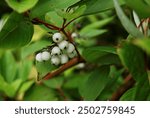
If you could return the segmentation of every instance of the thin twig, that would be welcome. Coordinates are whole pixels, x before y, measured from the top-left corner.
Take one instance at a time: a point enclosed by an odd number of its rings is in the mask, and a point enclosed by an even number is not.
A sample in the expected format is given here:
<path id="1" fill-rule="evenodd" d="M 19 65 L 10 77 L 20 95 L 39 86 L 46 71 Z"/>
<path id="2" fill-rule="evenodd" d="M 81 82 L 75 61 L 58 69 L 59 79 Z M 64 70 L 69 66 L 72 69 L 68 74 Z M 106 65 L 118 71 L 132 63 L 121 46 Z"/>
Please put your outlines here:
<path id="1" fill-rule="evenodd" d="M 71 20 L 63 27 L 64 29 L 71 23 L 78 18 L 78 17 Z"/>
<path id="2" fill-rule="evenodd" d="M 35 18 L 32 20 L 42 24 L 51 29 L 55 30 L 59 30 L 60 28 L 51 24 L 48 23 L 41 20 L 37 18 Z"/>
<path id="3" fill-rule="evenodd" d="M 118 90 L 114 92 L 111 98 L 109 99 L 112 101 L 114 101 L 119 100 L 122 95 L 129 89 L 133 86 L 135 82 L 131 75 L 129 74 L 125 79 L 124 84 L 120 86 Z"/>
<path id="4" fill-rule="evenodd" d="M 69 68 L 74 67 L 72 66 L 78 65 L 76 64 L 86 61 L 82 58 L 80 57 L 76 57 L 70 60 L 70 61 L 63 65 L 61 67 L 54 71 L 49 73 L 42 78 L 46 80 L 53 78 L 52 77 L 56 76 L 60 74 Z"/>

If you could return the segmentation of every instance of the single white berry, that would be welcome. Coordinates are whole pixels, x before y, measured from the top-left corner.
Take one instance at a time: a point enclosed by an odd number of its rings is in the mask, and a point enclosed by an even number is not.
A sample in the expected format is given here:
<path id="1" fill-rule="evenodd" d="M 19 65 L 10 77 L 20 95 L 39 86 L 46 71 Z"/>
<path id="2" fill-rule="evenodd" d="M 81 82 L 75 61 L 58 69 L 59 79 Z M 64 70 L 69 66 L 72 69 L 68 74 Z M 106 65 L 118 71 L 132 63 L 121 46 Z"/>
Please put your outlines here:
<path id="1" fill-rule="evenodd" d="M 67 55 L 65 54 L 63 54 L 60 56 L 61 64 L 63 64 L 67 63 L 69 59 Z"/>
<path id="2" fill-rule="evenodd" d="M 74 58 L 76 55 L 77 54 L 75 50 L 73 52 L 69 53 L 68 54 L 69 59 L 70 58 Z"/>
<path id="3" fill-rule="evenodd" d="M 61 33 L 56 33 L 54 34 L 53 34 L 52 38 L 55 43 L 58 43 L 62 41 L 63 39 L 63 37 Z"/>
<path id="4" fill-rule="evenodd" d="M 73 32 L 71 35 L 72 38 L 77 38 L 78 37 L 77 33 Z"/>
<path id="5" fill-rule="evenodd" d="M 60 55 L 61 53 L 61 51 L 59 47 L 58 46 L 54 46 L 56 47 L 53 47 L 51 51 L 51 55 Z"/>
<path id="6" fill-rule="evenodd" d="M 44 51 L 43 53 L 42 51 L 41 57 L 42 55 L 42 60 L 45 60 L 46 61 L 50 59 L 50 53 L 46 51 Z"/>
<path id="7" fill-rule="evenodd" d="M 36 58 L 35 56 L 36 61 L 40 62 L 44 61 L 42 59 L 42 53 L 40 53 L 36 54 Z"/>
<path id="8" fill-rule="evenodd" d="M 56 65 L 54 66 L 58 66 L 60 64 L 60 60 L 59 56 L 52 56 L 51 59 L 51 64 Z"/>
<path id="9" fill-rule="evenodd" d="M 68 47 L 68 43 L 69 45 L 68 41 L 64 40 L 59 43 L 58 44 L 59 48 L 62 50 L 69 48 Z"/>
<path id="10" fill-rule="evenodd" d="M 75 49 L 74 45 L 71 43 L 68 44 L 67 53 L 70 53 L 74 51 Z"/>
<path id="11" fill-rule="evenodd" d="M 85 67 L 85 63 L 79 63 L 76 67 L 77 69 L 81 69 Z"/>

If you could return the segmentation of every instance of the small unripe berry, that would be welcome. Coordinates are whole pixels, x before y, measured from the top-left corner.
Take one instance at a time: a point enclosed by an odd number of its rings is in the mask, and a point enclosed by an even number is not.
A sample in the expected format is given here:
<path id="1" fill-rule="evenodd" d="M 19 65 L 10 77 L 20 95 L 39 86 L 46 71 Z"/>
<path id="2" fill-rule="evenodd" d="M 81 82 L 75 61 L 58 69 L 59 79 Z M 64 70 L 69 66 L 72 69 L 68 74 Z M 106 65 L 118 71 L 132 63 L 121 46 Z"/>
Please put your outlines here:
<path id="1" fill-rule="evenodd" d="M 53 47 L 51 51 L 51 55 L 60 55 L 61 53 L 61 51 L 59 47 L 58 46 L 54 46 L 56 47 Z"/>
<path id="2" fill-rule="evenodd" d="M 40 62 L 44 61 L 42 59 L 42 53 L 40 53 L 36 54 L 36 58 L 35 56 L 36 61 Z"/>
<path id="3" fill-rule="evenodd" d="M 50 59 L 50 53 L 46 51 L 44 51 L 43 53 L 42 51 L 41 57 L 42 55 L 42 60 L 45 60 L 46 61 Z"/>
<path id="4" fill-rule="evenodd" d="M 72 38 L 77 38 L 78 37 L 77 33 L 73 32 L 71 35 Z"/>
<path id="5" fill-rule="evenodd" d="M 69 53 L 68 54 L 69 59 L 70 58 L 74 58 L 76 55 L 77 54 L 75 50 L 73 52 Z"/>
<path id="6" fill-rule="evenodd" d="M 65 54 L 63 54 L 60 56 L 61 64 L 63 64 L 67 63 L 69 59 L 67 55 Z"/>
<path id="7" fill-rule="evenodd" d="M 62 50 L 69 48 L 68 47 L 68 43 L 69 45 L 68 41 L 64 40 L 59 43 L 58 44 L 59 48 Z"/>
<path id="8" fill-rule="evenodd" d="M 70 53 L 74 51 L 75 49 L 74 45 L 71 43 L 68 44 L 67 53 Z"/>
<path id="9" fill-rule="evenodd" d="M 51 59 L 51 64 L 56 65 L 54 66 L 58 66 L 60 64 L 60 60 L 59 56 L 52 56 Z"/>
<path id="10" fill-rule="evenodd" d="M 62 41 L 63 39 L 62 34 L 60 33 L 55 33 L 52 37 L 53 41 L 56 43 L 58 43 Z"/>

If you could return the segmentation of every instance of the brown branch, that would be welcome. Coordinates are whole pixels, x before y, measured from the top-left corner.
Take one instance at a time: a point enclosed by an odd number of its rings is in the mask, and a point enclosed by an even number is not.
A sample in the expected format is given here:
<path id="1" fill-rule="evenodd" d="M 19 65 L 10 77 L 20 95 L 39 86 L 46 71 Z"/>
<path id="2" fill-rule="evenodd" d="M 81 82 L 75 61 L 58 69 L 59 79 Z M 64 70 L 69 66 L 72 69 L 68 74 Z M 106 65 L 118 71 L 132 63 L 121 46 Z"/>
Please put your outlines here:
<path id="1" fill-rule="evenodd" d="M 55 30 L 60 30 L 60 28 L 51 24 L 48 23 L 41 20 L 37 18 L 34 18 L 33 21 L 35 21 L 44 25 L 50 29 Z"/>
<path id="2" fill-rule="evenodd" d="M 129 74 L 125 79 L 124 84 L 120 86 L 118 90 L 114 92 L 111 98 L 109 99 L 112 101 L 114 101 L 119 100 L 122 95 L 129 89 L 133 86 L 135 82 L 133 78 L 132 80 L 132 76 Z"/>
<path id="3" fill-rule="evenodd" d="M 70 60 L 70 61 L 63 65 L 61 67 L 54 71 L 49 73 L 42 78 L 46 80 L 53 78 L 52 77 L 56 76 L 60 74 L 69 68 L 74 67 L 72 66 L 78 65 L 76 64 L 86 61 L 82 58 L 80 57 L 76 57 Z"/>
<path id="4" fill-rule="evenodd" d="M 78 18 L 78 17 L 71 20 L 65 25 L 64 26 L 63 28 L 65 29 L 68 25 Z"/>

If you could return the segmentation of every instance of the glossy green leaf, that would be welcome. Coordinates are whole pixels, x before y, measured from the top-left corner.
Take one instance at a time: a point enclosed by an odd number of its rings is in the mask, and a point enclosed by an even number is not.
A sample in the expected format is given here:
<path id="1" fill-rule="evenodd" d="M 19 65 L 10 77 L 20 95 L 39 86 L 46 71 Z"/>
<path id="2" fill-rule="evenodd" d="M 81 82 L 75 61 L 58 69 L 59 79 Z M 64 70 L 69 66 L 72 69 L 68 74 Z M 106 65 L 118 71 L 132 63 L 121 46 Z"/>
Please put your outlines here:
<path id="1" fill-rule="evenodd" d="M 129 0 L 125 0 L 126 4 L 135 10 L 140 17 L 142 18 L 146 18 L 150 17 L 150 10 L 149 9 L 150 5 L 150 1 L 148 0 L 131 0 L 133 1 Z"/>
<path id="2" fill-rule="evenodd" d="M 150 90 L 149 79 L 148 81 L 148 76 L 145 65 L 144 53 L 137 47 L 136 46 L 129 43 L 124 43 L 122 47 L 118 49 L 118 54 L 121 60 L 124 65 L 129 71 L 132 75 L 134 79 L 135 79 L 137 83 L 135 93 L 133 93 L 134 95 L 134 99 L 137 100 L 144 100 L 146 99 L 148 94 Z"/>
<path id="3" fill-rule="evenodd" d="M 21 14 L 19 14 L 15 12 L 13 12 L 9 17 L 5 24 L 4 25 L 0 33 L 0 48 L 15 48 L 23 46 L 29 43 L 31 40 L 33 33 L 33 26 L 30 21 L 29 21 Z"/>
<path id="4" fill-rule="evenodd" d="M 135 40 L 134 43 L 135 44 L 144 50 L 149 54 L 150 54 L 150 39 L 144 39 L 140 40 Z"/>
<path id="5" fill-rule="evenodd" d="M 98 59 L 99 58 L 111 53 L 112 54 L 116 54 L 116 49 L 114 47 L 108 46 L 97 46 L 93 47 L 87 48 L 83 50 L 83 57 L 84 57 L 86 61 L 92 62 Z"/>
<path id="6" fill-rule="evenodd" d="M 14 58 L 11 52 L 10 51 L 6 51 L 0 59 L 0 72 L 1 74 L 8 83 L 9 83 L 13 82 L 16 78 L 15 79 L 17 72 L 17 66 Z"/>
<path id="7" fill-rule="evenodd" d="M 57 98 L 54 91 L 48 87 L 41 85 L 34 85 L 30 90 L 26 92 L 24 99 L 24 100 L 29 101 L 48 101 L 57 100 Z"/>
<path id="8" fill-rule="evenodd" d="M 85 99 L 83 100 L 95 100 L 105 87 L 107 84 L 108 80 L 109 81 L 108 77 L 109 79 L 108 75 L 109 77 L 109 68 L 107 67 L 102 67 L 98 69 L 98 67 L 83 84 L 79 91 L 80 91 L 81 96 Z"/>
<path id="9" fill-rule="evenodd" d="M 10 7 L 19 13 L 22 13 L 30 9 L 34 6 L 35 6 L 35 4 L 39 1 L 37 0 L 18 0 L 20 1 L 16 0 L 5 0 Z"/>
<path id="10" fill-rule="evenodd" d="M 63 9 L 68 7 L 69 6 L 74 4 L 80 0 L 62 0 L 64 1 L 60 0 L 39 0 L 39 1 L 35 7 L 31 10 L 31 14 L 30 14 L 32 18 L 41 16 L 50 11 L 54 11 L 56 9 Z"/>
<path id="11" fill-rule="evenodd" d="M 120 6 L 119 5 L 118 0 L 112 0 L 114 1 L 114 5 L 116 10 L 117 15 L 119 18 L 122 24 L 128 33 L 135 37 L 142 38 L 140 37 L 144 37 L 144 36 L 135 26 L 127 17 L 124 13 Z"/>

